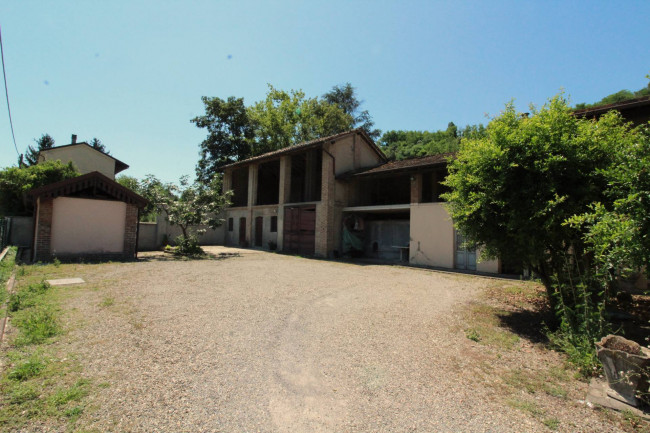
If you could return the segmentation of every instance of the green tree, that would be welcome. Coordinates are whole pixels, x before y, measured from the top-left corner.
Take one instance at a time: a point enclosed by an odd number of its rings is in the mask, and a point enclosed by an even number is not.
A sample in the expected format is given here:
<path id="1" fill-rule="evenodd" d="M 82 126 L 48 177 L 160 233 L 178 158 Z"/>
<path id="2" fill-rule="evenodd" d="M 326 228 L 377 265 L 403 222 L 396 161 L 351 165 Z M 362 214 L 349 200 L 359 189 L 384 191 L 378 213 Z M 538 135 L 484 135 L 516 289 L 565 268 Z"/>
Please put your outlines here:
<path id="1" fill-rule="evenodd" d="M 598 122 L 575 118 L 563 96 L 557 96 L 529 117 L 517 113 L 513 105 L 508 103 L 504 112 L 489 123 L 484 138 L 464 140 L 455 160 L 449 166 L 450 173 L 445 183 L 451 190 L 444 196 L 455 224 L 471 243 L 481 247 L 484 256 L 522 264 L 532 269 L 540 278 L 547 290 L 551 304 L 555 306 L 562 294 L 557 291 L 578 275 L 585 275 L 590 269 L 589 255 L 585 253 L 583 231 L 565 223 L 569 218 L 589 211 L 591 203 L 606 203 L 607 178 L 602 171 L 612 166 L 619 141 L 625 135 L 626 127 L 615 113 L 603 116 Z"/>
<path id="2" fill-rule="evenodd" d="M 248 111 L 254 130 L 254 145 L 252 149 L 252 156 L 283 148 L 303 142 L 353 129 L 353 121 L 352 116 L 346 113 L 339 107 L 317 98 L 306 98 L 304 92 L 293 90 L 288 92 L 276 89 L 269 84 L 269 91 L 265 99 L 254 104 Z"/>
<path id="3" fill-rule="evenodd" d="M 198 116 L 191 120 L 198 127 L 208 129 L 208 137 L 201 143 L 200 158 L 196 168 L 197 179 L 206 185 L 216 174 L 220 166 L 278 149 L 352 129 L 354 125 L 352 117 L 337 106 L 322 99 L 305 97 L 304 92 L 292 90 L 288 92 L 276 89 L 270 85 L 265 99 L 246 108 L 243 98 L 231 97 L 227 99 L 202 97 L 206 112 L 205 116 Z"/>
<path id="4" fill-rule="evenodd" d="M 353 127 L 363 129 L 373 140 L 377 140 L 381 135 L 381 130 L 374 128 L 374 121 L 367 110 L 360 110 L 363 101 L 360 101 L 355 93 L 355 88 L 349 83 L 334 86 L 331 90 L 323 95 L 323 99 L 330 104 L 336 105 L 353 118 Z"/>
<path id="5" fill-rule="evenodd" d="M 154 203 L 155 197 L 150 194 L 152 188 L 146 188 L 136 177 L 125 175 L 121 175 L 116 178 L 116 180 L 119 184 L 135 192 L 149 201 L 149 203 L 144 207 L 140 213 L 140 221 L 151 222 L 155 222 L 158 211 Z M 158 186 L 163 186 L 160 182 Z"/>
<path id="6" fill-rule="evenodd" d="M 608 187 L 605 193 L 607 201 L 594 203 L 588 212 L 570 219 L 568 223 L 574 227 L 586 229 L 584 240 L 595 261 L 598 273 L 609 284 L 616 278 L 624 276 L 626 272 L 644 270 L 650 277 L 650 217 L 650 140 L 650 124 L 626 131 L 619 136 L 613 164 L 602 172 L 606 178 Z M 602 121 L 611 127 L 618 128 L 618 118 L 610 117 Z"/>
<path id="7" fill-rule="evenodd" d="M 215 175 L 219 166 L 245 159 L 251 155 L 251 146 L 253 142 L 254 132 L 243 98 L 230 97 L 226 100 L 216 97 L 201 97 L 207 114 L 195 117 L 190 121 L 198 127 L 207 129 L 209 135 L 200 145 L 200 158 L 196 168 L 197 180 L 207 184 Z"/>
<path id="8" fill-rule="evenodd" d="M 41 150 L 45 150 L 54 147 L 55 143 L 54 139 L 48 134 L 44 134 L 38 139 L 33 139 L 36 143 L 36 147 L 29 145 L 26 151 L 24 161 L 28 166 L 36 165 L 38 162 L 38 155 Z"/>
<path id="9" fill-rule="evenodd" d="M 95 137 L 89 143 L 89 145 L 95 149 L 108 155 L 110 155 L 110 151 L 108 151 L 106 147 L 102 142 L 101 140 Z"/>
<path id="10" fill-rule="evenodd" d="M 39 164 L 26 167 L 12 167 L 6 168 L 0 171 L 0 214 L 7 215 L 30 215 L 33 211 L 33 205 L 29 199 L 28 192 L 32 189 L 70 178 L 78 176 L 79 174 L 71 163 L 65 164 L 59 161 L 46 161 Z"/>
<path id="11" fill-rule="evenodd" d="M 205 226 L 214 229 L 220 226 L 224 222 L 220 216 L 224 208 L 230 204 L 231 190 L 221 194 L 221 180 L 216 175 L 208 185 L 198 182 L 190 184 L 187 176 L 182 176 L 178 185 L 170 183 L 165 184 L 152 175 L 147 175 L 141 184 L 145 191 L 145 197 L 149 196 L 159 211 L 164 214 L 167 221 L 172 225 L 176 225 L 181 229 L 182 235 L 177 243 L 191 247 L 190 252 L 199 252 L 197 235 L 205 232 Z"/>

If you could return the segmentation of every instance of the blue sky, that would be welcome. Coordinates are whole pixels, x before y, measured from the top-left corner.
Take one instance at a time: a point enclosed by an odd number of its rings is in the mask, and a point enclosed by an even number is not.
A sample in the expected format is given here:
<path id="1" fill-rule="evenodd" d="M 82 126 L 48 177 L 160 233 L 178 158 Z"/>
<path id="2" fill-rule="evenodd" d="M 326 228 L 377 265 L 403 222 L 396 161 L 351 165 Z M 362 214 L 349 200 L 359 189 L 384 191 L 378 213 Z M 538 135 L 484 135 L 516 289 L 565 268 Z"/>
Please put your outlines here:
<path id="1" fill-rule="evenodd" d="M 301 89 L 309 96 L 320 96 L 337 84 L 351 82 L 380 129 L 438 130 L 452 121 L 459 125 L 485 123 L 512 98 L 522 111 L 531 103 L 540 104 L 564 88 L 573 102 L 592 102 L 621 89 L 637 90 L 647 84 L 646 74 L 650 73 L 650 1 L 448 1 L 150 1 L 21 1 L 2 1 L 0 12 L 8 85 L 16 138 L 20 152 L 45 132 L 53 136 L 58 146 L 69 143 L 72 132 L 81 140 L 99 137 L 115 157 L 132 166 L 123 173 L 140 178 L 149 173 L 171 182 L 185 173 L 193 177 L 200 144 L 207 134 L 189 122 L 204 111 L 201 96 L 244 97 L 247 105 L 264 98 L 268 82 L 281 89 Z M 0 110 L 0 167 L 15 165 L 16 157 L 3 99 Z"/>

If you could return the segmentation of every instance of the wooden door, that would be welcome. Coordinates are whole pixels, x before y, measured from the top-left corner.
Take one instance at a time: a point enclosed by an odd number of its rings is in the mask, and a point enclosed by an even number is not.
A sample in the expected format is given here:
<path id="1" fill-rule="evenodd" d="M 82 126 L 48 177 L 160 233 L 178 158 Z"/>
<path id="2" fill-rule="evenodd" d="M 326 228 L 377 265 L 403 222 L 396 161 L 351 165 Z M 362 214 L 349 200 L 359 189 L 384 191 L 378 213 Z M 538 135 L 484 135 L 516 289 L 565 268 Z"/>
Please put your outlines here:
<path id="1" fill-rule="evenodd" d="M 255 241 L 254 245 L 260 247 L 264 246 L 263 245 L 263 216 L 259 216 L 255 218 Z"/>
<path id="2" fill-rule="evenodd" d="M 283 250 L 286 252 L 308 256 L 313 256 L 315 251 L 315 234 L 316 212 L 315 207 L 298 207 L 294 208 L 285 208 L 284 229 L 284 241 Z"/>
<path id="3" fill-rule="evenodd" d="M 246 246 L 246 218 L 242 216 L 239 220 L 239 245 L 242 246 Z"/>

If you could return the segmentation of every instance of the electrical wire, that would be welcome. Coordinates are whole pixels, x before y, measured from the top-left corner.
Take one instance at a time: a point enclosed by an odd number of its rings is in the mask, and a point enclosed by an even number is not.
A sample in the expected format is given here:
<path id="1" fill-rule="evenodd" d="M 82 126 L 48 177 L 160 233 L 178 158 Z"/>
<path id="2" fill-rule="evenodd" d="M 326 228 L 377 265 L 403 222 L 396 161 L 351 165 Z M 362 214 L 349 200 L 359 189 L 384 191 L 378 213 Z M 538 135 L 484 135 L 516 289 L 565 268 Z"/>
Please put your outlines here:
<path id="1" fill-rule="evenodd" d="M 3 48 L 1 30 L 0 26 L 0 56 L 2 60 L 2 65 L 4 82 L 6 99 L 9 119 L 11 130 L 14 145 L 17 155 L 20 156 L 20 154 L 17 147 L 12 120 L 9 100 L 7 82 L 5 68 L 4 55 Z"/>

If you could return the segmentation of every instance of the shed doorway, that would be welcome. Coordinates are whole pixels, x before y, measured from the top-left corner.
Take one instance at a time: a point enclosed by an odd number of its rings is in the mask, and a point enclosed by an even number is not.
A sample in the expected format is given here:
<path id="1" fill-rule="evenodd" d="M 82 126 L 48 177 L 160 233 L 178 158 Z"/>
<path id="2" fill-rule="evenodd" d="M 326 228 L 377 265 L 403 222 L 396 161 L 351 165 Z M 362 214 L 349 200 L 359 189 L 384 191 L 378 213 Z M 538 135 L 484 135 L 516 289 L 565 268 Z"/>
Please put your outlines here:
<path id="1" fill-rule="evenodd" d="M 286 207 L 284 217 L 284 244 L 283 249 L 285 252 L 308 256 L 313 256 L 315 251 L 315 237 L 316 207 Z"/>

